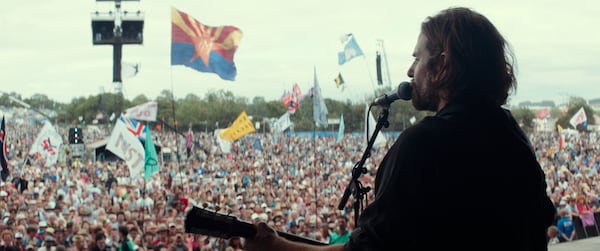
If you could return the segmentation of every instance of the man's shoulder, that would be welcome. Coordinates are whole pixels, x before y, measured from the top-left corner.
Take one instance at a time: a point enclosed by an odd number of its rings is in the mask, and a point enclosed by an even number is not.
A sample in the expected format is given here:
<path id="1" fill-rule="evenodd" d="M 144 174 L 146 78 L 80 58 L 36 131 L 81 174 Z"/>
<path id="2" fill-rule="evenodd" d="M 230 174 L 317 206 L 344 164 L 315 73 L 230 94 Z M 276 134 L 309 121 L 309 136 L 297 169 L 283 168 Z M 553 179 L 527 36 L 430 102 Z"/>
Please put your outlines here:
<path id="1" fill-rule="evenodd" d="M 427 116 L 417 123 L 407 128 L 400 133 L 399 138 L 405 141 L 417 141 L 419 142 L 427 138 L 431 138 L 431 136 L 436 134 L 445 127 L 443 119 L 437 117 Z"/>

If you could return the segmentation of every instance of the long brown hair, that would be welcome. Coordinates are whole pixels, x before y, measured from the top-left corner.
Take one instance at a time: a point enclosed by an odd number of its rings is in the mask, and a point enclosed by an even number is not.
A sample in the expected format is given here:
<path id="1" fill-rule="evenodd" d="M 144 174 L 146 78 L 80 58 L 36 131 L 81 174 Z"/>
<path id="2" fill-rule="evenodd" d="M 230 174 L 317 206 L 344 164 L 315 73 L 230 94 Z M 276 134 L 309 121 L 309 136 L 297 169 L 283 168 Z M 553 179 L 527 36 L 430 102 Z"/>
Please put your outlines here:
<path id="1" fill-rule="evenodd" d="M 433 57 L 429 69 L 432 73 L 432 84 L 442 90 L 449 103 L 489 104 L 496 105 L 502 105 L 506 103 L 509 93 L 516 90 L 516 79 L 514 75 L 514 56 L 507 42 L 490 21 L 482 15 L 467 8 L 458 7 L 444 10 L 432 17 L 428 17 L 421 25 L 421 31 L 428 39 L 427 48 L 433 56 L 444 53 L 446 60 L 445 64 L 436 64 L 435 60 L 441 57 Z M 437 69 L 432 69 L 434 65 L 443 65 Z"/>

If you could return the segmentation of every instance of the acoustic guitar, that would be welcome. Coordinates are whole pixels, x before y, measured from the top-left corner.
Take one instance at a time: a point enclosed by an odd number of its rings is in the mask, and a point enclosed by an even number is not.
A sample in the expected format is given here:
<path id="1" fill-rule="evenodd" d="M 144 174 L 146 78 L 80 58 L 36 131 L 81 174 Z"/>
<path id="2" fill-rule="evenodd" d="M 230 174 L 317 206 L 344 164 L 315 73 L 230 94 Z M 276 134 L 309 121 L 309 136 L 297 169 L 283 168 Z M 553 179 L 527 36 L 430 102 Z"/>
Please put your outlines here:
<path id="1" fill-rule="evenodd" d="M 184 223 L 185 227 L 185 232 L 189 233 L 206 235 L 219 238 L 228 239 L 232 237 L 236 237 L 253 238 L 256 234 L 256 228 L 254 224 L 249 222 L 239 220 L 234 216 L 214 212 L 194 206 L 187 212 Z M 278 235 L 290 241 L 300 242 L 315 245 L 328 245 L 328 243 L 321 242 L 316 240 L 285 232 L 277 231 Z"/>

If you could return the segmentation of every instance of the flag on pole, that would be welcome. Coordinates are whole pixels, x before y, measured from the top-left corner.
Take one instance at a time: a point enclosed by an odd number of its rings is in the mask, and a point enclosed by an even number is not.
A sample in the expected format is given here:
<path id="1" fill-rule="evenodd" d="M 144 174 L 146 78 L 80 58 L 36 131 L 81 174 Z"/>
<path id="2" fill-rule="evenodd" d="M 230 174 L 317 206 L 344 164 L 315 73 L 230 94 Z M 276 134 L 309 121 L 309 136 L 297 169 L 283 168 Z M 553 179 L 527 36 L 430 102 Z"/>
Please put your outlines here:
<path id="1" fill-rule="evenodd" d="M 344 46 L 342 51 L 338 53 L 338 65 L 342 65 L 354 58 L 360 56 L 364 55 L 362 51 L 358 45 L 354 37 L 350 32 L 349 34 L 343 35 L 341 39 Z"/>
<path id="2" fill-rule="evenodd" d="M 238 139 L 248 134 L 257 131 L 252 123 L 244 110 L 236 119 L 231 126 L 227 128 L 220 132 L 220 137 L 226 140 L 233 141 Z"/>
<path id="3" fill-rule="evenodd" d="M 562 134 L 563 129 L 561 125 L 559 124 L 557 124 L 558 136 L 559 136 L 558 141 L 559 139 L 559 150 L 563 149 L 564 145 L 564 140 Z"/>
<path id="4" fill-rule="evenodd" d="M 336 84 L 337 89 L 338 88 L 342 87 L 342 90 L 344 86 L 342 85 L 345 83 L 342 77 L 341 73 L 339 73 L 337 77 L 334 80 Z"/>
<path id="5" fill-rule="evenodd" d="M 2 169 L 0 173 L 0 174 L 2 181 L 6 181 L 9 175 L 8 161 L 8 157 L 6 145 L 6 136 L 5 121 L 5 117 L 3 116 L 0 128 L 0 148 L 1 146 L 0 155 L 0 164 Z"/>
<path id="6" fill-rule="evenodd" d="M 316 65 L 314 68 L 314 76 L 313 99 L 313 118 L 315 122 L 316 126 L 322 125 L 323 127 L 327 127 L 328 123 L 327 119 L 328 111 L 326 105 L 322 96 L 322 93 L 318 83 L 316 72 Z"/>
<path id="7" fill-rule="evenodd" d="M 129 63 L 123 62 L 122 64 L 122 68 L 121 70 L 123 79 L 124 78 L 131 78 L 135 76 L 139 73 L 140 68 L 140 64 L 138 63 L 132 64 L 134 63 Z"/>
<path id="8" fill-rule="evenodd" d="M 215 129 L 214 133 L 216 142 L 222 153 L 230 153 L 231 151 L 231 141 L 223 138 L 221 137 L 221 133 L 226 129 Z"/>
<path id="9" fill-rule="evenodd" d="M 117 120 L 106 146 L 106 149 L 110 151 L 120 158 L 124 160 L 128 167 L 131 178 L 138 178 L 144 173 L 145 161 L 145 150 L 137 136 L 134 136 L 128 129 L 127 125 L 121 120 Z"/>
<path id="10" fill-rule="evenodd" d="M 149 180 L 153 175 L 159 171 L 158 160 L 158 158 L 155 146 L 153 142 L 150 129 L 148 129 L 146 133 L 145 147 L 144 164 L 144 176 L 145 180 Z"/>
<path id="11" fill-rule="evenodd" d="M 63 143 L 63 139 L 61 135 L 55 129 L 50 122 L 46 121 L 44 125 L 38 134 L 35 141 L 30 150 L 29 155 L 33 155 L 38 154 L 45 160 L 45 166 L 48 167 L 54 164 L 58 161 L 58 153 Z"/>
<path id="12" fill-rule="evenodd" d="M 296 82 L 293 86 L 293 88 L 292 92 L 285 90 L 284 93 L 280 99 L 287 108 L 288 106 L 288 113 L 294 114 L 297 109 L 298 109 L 299 105 L 299 104 L 303 98 L 301 90 L 298 84 Z"/>
<path id="13" fill-rule="evenodd" d="M 127 117 L 138 120 L 147 121 L 156 121 L 158 106 L 157 102 L 155 101 L 151 101 L 146 103 L 135 106 L 127 109 L 125 113 L 126 113 Z"/>
<path id="14" fill-rule="evenodd" d="M 343 114 L 341 114 L 339 128 L 337 137 L 336 142 L 337 143 L 338 143 L 343 139 L 345 127 L 344 121 Z"/>
<path id="15" fill-rule="evenodd" d="M 242 34 L 241 30 L 234 26 L 225 26 L 211 27 L 203 24 L 191 16 L 172 7 L 171 13 L 172 23 L 171 65 L 184 65 L 201 72 L 205 72 L 216 73 L 221 79 L 234 81 L 236 76 L 237 70 L 234 61 L 234 55 L 240 42 Z"/>
<path id="16" fill-rule="evenodd" d="M 122 123 L 123 122 L 126 127 L 126 128 L 133 136 L 137 137 L 140 141 L 144 141 L 146 136 L 145 135 L 146 130 L 147 130 L 145 125 L 139 122 L 135 119 L 125 115 L 121 115 L 119 119 Z"/>
<path id="17" fill-rule="evenodd" d="M 290 113 L 286 112 L 276 121 L 271 125 L 271 132 L 276 134 L 280 133 L 284 131 L 291 126 Z"/>
<path id="18" fill-rule="evenodd" d="M 587 115 L 586 117 L 585 111 L 583 107 L 581 107 L 578 111 L 578 112 L 574 114 L 574 115 L 569 121 L 570 124 L 575 128 L 580 124 L 588 122 L 587 121 Z"/>

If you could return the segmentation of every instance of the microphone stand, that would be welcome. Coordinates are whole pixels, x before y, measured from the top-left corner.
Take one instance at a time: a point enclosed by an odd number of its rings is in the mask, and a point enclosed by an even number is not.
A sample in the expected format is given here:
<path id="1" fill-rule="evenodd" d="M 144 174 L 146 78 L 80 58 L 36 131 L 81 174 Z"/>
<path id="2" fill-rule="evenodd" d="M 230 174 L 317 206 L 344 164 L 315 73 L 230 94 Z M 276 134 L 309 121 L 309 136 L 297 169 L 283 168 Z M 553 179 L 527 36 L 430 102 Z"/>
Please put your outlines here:
<path id="1" fill-rule="evenodd" d="M 370 153 L 373 145 L 378 134 L 382 127 L 388 128 L 389 122 L 387 121 L 389 113 L 389 104 L 385 105 L 382 105 L 383 110 L 379 114 L 376 126 L 372 136 L 369 140 L 366 148 L 359 162 L 354 166 L 351 179 L 345 190 L 338 207 L 339 210 L 344 210 L 346 204 L 351 193 L 354 197 L 353 207 L 355 212 L 354 219 L 356 224 L 358 221 L 361 210 L 361 202 L 366 194 L 372 189 L 369 187 L 363 187 L 362 183 L 358 180 L 361 174 L 366 173 L 368 169 L 364 168 L 364 164 L 371 154 Z M 368 125 L 368 117 L 367 121 L 366 125 Z M 367 132 L 368 137 L 368 129 Z"/>

